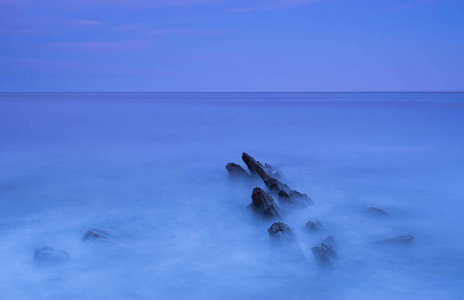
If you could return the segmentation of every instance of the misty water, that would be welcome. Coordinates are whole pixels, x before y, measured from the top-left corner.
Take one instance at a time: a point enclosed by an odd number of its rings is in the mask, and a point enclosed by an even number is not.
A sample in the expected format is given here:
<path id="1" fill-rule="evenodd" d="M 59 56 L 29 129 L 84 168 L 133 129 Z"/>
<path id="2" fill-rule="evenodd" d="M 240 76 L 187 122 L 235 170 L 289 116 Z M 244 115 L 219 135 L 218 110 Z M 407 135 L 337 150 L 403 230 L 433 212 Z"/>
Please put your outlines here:
<path id="1" fill-rule="evenodd" d="M 0 94 L 0 283 L 1 299 L 462 299 L 464 292 L 464 150 L 464 94 L 452 93 L 146 93 L 7 94 Z M 241 159 L 242 151 L 279 168 L 282 174 L 281 181 L 311 197 L 315 206 L 281 208 L 282 219 L 294 230 L 296 241 L 285 245 L 271 242 L 267 230 L 273 221 L 260 218 L 247 208 L 253 187 L 265 187 L 259 177 L 243 183 L 231 181 L 224 166 L 230 161 L 244 165 Z M 330 234 L 336 239 L 338 257 L 331 268 L 321 267 L 314 259 L 310 249 Z M 34 250 L 46 246 L 69 252 L 69 262 L 39 265 L 34 259 Z M 105 230 L 114 236 L 114 243 L 82 243 L 81 238 L 90 227 Z M 411 244 L 398 246 L 376 245 L 373 241 L 411 233 L 415 238 Z M 365 213 L 373 205 L 391 214 L 392 218 L 376 218 Z M 309 232 L 303 227 L 308 220 L 322 222 L 321 231 Z"/>

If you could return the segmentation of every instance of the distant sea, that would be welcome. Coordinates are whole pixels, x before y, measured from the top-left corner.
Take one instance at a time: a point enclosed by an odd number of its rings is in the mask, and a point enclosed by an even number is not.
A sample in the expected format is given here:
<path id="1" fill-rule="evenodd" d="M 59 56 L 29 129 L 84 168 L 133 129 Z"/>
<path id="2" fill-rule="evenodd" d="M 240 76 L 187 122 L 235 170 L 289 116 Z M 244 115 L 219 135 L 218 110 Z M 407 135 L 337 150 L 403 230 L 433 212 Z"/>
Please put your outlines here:
<path id="1" fill-rule="evenodd" d="M 3 299 L 364 299 L 463 299 L 464 288 L 464 93 L 0 93 L 0 291 Z M 279 180 L 312 197 L 314 207 L 282 207 L 282 218 L 295 233 L 295 242 L 287 245 L 271 243 L 267 230 L 273 221 L 260 218 L 247 208 L 253 187 L 265 187 L 259 177 L 238 183 L 229 179 L 225 166 L 229 161 L 245 166 L 241 159 L 242 152 L 247 152 L 258 160 L 278 168 L 282 175 Z M 338 257 L 330 268 L 319 266 L 310 249 L 327 236 L 334 236 Z M 53 264 L 40 264 L 34 258 L 34 251 L 46 246 L 69 253 L 69 261 Z M 85 243 L 80 240 L 90 227 L 106 231 L 115 239 L 110 243 Z M 414 241 L 408 245 L 378 246 L 374 241 L 406 234 L 414 235 Z M 392 217 L 381 219 L 365 212 L 368 207 L 380 207 Z M 320 231 L 310 232 L 304 226 L 309 220 L 322 223 Z"/>

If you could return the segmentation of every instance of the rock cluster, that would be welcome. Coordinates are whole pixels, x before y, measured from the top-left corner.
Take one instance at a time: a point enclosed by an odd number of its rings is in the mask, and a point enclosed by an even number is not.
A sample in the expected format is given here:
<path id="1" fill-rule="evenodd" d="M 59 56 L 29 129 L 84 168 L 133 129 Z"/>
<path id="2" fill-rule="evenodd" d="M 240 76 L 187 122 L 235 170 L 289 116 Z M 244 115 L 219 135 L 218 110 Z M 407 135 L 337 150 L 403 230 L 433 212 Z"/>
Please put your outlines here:
<path id="1" fill-rule="evenodd" d="M 234 163 L 228 163 L 226 168 L 231 178 L 251 178 L 253 175 L 261 178 L 267 188 L 269 193 L 258 187 L 254 188 L 251 196 L 252 202 L 249 206 L 260 215 L 275 219 L 280 219 L 279 209 L 288 204 L 294 204 L 298 203 L 313 204 L 312 200 L 305 194 L 292 189 L 286 184 L 275 178 L 280 176 L 280 172 L 275 168 L 266 163 L 264 165 L 246 153 L 242 153 L 242 158 L 251 174 L 251 175 L 240 166 Z M 335 249 L 337 246 L 333 237 L 329 236 L 318 245 L 311 248 L 311 251 L 316 261 L 323 266 L 332 266 L 333 260 L 338 257 Z M 295 239 L 295 235 L 291 229 L 286 223 L 280 221 L 272 223 L 268 230 L 268 234 L 272 240 Z M 398 245 L 411 243 L 415 238 L 409 234 L 381 240 L 374 242 L 377 244 L 383 244 Z M 376 207 L 369 207 L 366 211 L 367 214 L 381 218 L 390 217 L 390 215 L 381 209 Z M 322 224 L 318 221 L 308 221 L 305 225 L 306 231 L 318 231 L 322 230 Z M 273 196 L 277 197 L 278 203 L 275 202 Z"/>

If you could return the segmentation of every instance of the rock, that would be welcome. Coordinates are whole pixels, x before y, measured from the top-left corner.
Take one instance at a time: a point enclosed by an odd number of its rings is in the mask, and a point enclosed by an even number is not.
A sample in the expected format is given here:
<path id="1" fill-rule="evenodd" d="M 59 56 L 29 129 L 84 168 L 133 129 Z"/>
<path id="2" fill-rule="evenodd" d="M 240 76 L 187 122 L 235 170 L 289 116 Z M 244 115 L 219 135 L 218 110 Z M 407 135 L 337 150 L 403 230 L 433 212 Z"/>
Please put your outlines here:
<path id="1" fill-rule="evenodd" d="M 370 207 L 367 209 L 367 213 L 373 216 L 382 217 L 390 217 L 390 215 L 381 209 L 374 207 Z"/>
<path id="2" fill-rule="evenodd" d="M 38 263 L 57 264 L 67 262 L 70 258 L 69 254 L 65 251 L 55 250 L 54 248 L 50 247 L 43 247 L 34 251 L 34 261 Z"/>
<path id="3" fill-rule="evenodd" d="M 292 200 L 292 202 L 297 201 L 305 202 L 312 205 L 312 200 L 305 194 L 303 194 L 295 190 L 291 190 L 287 185 L 281 182 L 275 178 L 271 176 L 263 169 L 262 164 L 258 162 L 252 157 L 246 153 L 243 153 L 242 158 L 245 163 L 250 171 L 259 175 L 265 184 L 268 189 L 272 192 L 277 194 L 281 193 L 282 200 L 288 202 L 288 198 Z"/>
<path id="4" fill-rule="evenodd" d="M 312 247 L 311 250 L 313 254 L 316 259 L 321 265 L 328 266 L 332 265 L 331 258 L 335 258 L 338 256 L 337 255 L 332 246 L 324 243 L 320 243 L 322 244 L 319 246 Z"/>
<path id="5" fill-rule="evenodd" d="M 226 168 L 231 178 L 250 178 L 250 176 L 241 166 L 234 163 L 228 163 L 226 166 Z"/>
<path id="6" fill-rule="evenodd" d="M 311 231 L 315 231 L 319 230 L 322 224 L 318 221 L 315 222 L 309 221 L 305 224 L 305 228 L 306 228 Z"/>
<path id="7" fill-rule="evenodd" d="M 297 200 L 308 203 L 309 204 L 313 204 L 313 202 L 309 196 L 306 195 L 308 194 L 302 193 L 301 193 L 295 190 L 291 190 L 289 194 L 289 195 L 292 199 Z"/>
<path id="8" fill-rule="evenodd" d="M 279 177 L 281 176 L 280 171 L 276 168 L 266 163 L 265 162 L 264 167 L 259 161 L 256 163 L 260 164 L 264 171 L 268 174 L 275 177 Z"/>
<path id="9" fill-rule="evenodd" d="M 282 222 L 274 222 L 268 230 L 268 232 L 271 238 L 275 240 L 278 240 L 285 237 L 292 237 L 293 235 L 292 231 L 288 225 Z"/>
<path id="10" fill-rule="evenodd" d="M 113 236 L 107 232 L 103 231 L 98 229 L 92 228 L 85 233 L 81 240 L 83 242 L 94 241 L 109 242 L 113 242 Z"/>
<path id="11" fill-rule="evenodd" d="M 402 245 L 411 243 L 414 239 L 414 237 L 410 234 L 406 234 L 408 235 L 398 236 L 391 238 L 381 240 L 374 242 L 377 244 L 381 244 L 398 245 Z"/>
<path id="12" fill-rule="evenodd" d="M 252 203 L 248 206 L 250 207 L 254 209 L 254 210 L 267 217 L 273 217 L 278 218 L 280 217 L 276 209 L 276 205 L 272 197 L 266 192 L 260 188 L 258 187 L 257 187 L 253 189 L 253 192 L 251 196 L 252 200 Z"/>
<path id="13" fill-rule="evenodd" d="M 325 245 L 329 245 L 333 247 L 337 246 L 336 245 L 336 242 L 334 238 L 332 237 L 334 236 L 329 236 L 323 240 L 322 239 L 322 243 L 327 244 Z"/>
<path id="14" fill-rule="evenodd" d="M 284 203 L 291 203 L 292 201 L 292 200 L 288 194 L 288 193 L 283 190 L 280 190 L 278 193 L 278 198 L 279 202 Z"/>

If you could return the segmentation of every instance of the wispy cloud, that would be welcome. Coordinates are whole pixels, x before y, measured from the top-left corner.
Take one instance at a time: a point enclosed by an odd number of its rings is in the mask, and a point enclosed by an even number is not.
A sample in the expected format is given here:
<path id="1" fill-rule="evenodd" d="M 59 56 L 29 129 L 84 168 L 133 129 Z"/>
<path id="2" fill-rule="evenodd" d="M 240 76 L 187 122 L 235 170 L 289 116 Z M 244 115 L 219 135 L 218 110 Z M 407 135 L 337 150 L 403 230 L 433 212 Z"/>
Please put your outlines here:
<path id="1" fill-rule="evenodd" d="M 102 41 L 80 42 L 61 42 L 49 44 L 49 47 L 53 49 L 60 49 L 68 51 L 76 52 L 95 53 L 122 53 L 137 52 L 142 51 L 148 49 L 152 46 L 153 41 L 148 39 L 141 40 L 134 40 L 112 41 Z"/>

